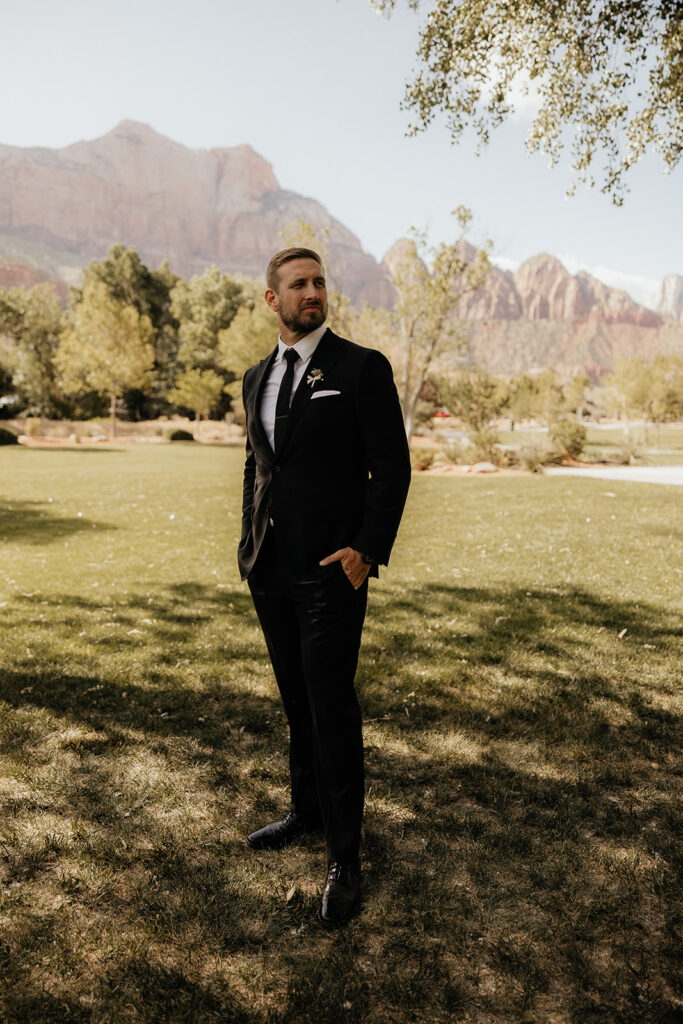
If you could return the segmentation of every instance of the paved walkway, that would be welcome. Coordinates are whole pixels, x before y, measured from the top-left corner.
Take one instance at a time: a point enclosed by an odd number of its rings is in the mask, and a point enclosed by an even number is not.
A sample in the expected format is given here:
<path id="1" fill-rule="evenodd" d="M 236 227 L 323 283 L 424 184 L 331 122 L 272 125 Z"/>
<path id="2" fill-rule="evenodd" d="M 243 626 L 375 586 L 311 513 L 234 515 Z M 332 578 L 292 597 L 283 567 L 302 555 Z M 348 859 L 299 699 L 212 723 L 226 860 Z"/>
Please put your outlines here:
<path id="1" fill-rule="evenodd" d="M 642 482 L 683 486 L 683 466 L 596 466 L 591 468 L 557 467 L 546 467 L 543 471 L 545 475 L 562 476 L 568 476 L 572 475 L 597 478 L 615 481 L 623 481 Z"/>

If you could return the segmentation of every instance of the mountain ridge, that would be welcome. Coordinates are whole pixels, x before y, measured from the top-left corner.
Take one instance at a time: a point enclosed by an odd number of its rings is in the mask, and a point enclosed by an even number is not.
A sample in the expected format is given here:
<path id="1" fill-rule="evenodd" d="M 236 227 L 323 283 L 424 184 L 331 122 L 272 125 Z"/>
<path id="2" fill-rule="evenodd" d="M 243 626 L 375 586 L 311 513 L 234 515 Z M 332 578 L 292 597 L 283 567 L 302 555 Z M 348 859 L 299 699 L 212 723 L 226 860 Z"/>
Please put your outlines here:
<path id="1" fill-rule="evenodd" d="M 335 280 L 356 304 L 393 305 L 393 290 L 387 270 L 392 252 L 404 239 L 392 246 L 380 264 L 363 249 L 359 239 L 316 200 L 279 187 L 272 165 L 249 144 L 193 150 L 140 122 L 126 119 L 95 140 L 79 140 L 61 148 L 0 146 L 0 286 L 31 278 L 76 284 L 79 267 L 104 256 L 111 243 L 133 244 L 146 264 L 154 267 L 167 258 L 172 268 L 187 277 L 214 263 L 228 272 L 261 277 L 271 254 L 282 245 L 280 232 L 297 219 L 309 222 L 324 233 Z M 483 287 L 462 300 L 458 315 L 473 322 L 481 339 L 517 335 L 522 323 L 535 335 L 529 349 L 541 352 L 543 337 L 556 358 L 568 345 L 567 360 L 576 354 L 571 332 L 585 335 L 595 323 L 613 339 L 596 347 L 600 360 L 619 355 L 619 328 L 630 340 L 626 348 L 655 353 L 665 327 L 669 346 L 683 323 L 683 276 L 671 275 L 662 282 L 659 313 L 637 303 L 626 292 L 609 287 L 584 270 L 572 275 L 556 257 L 544 252 L 525 261 L 513 272 L 494 265 Z M 551 340 L 547 327 L 552 323 L 558 325 Z M 477 251 L 467 243 L 462 243 L 471 256 Z"/>

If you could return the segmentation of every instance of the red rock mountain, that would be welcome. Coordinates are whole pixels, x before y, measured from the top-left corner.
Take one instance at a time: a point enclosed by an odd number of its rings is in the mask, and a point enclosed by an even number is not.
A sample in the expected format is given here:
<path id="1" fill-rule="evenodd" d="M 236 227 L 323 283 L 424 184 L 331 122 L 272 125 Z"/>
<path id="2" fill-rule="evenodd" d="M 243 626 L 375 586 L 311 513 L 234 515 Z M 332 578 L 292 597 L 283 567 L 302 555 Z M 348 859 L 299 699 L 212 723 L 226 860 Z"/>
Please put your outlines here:
<path id="1" fill-rule="evenodd" d="M 664 278 L 661 284 L 657 305 L 657 309 L 661 314 L 683 322 L 683 275 L 674 274 Z"/>
<path id="2" fill-rule="evenodd" d="M 363 251 L 359 240 L 317 201 L 280 189 L 270 164 L 249 146 L 194 151 L 137 122 L 123 121 L 103 137 L 58 149 L 0 146 L 0 286 L 49 279 L 76 284 L 81 268 L 94 258 L 102 258 L 112 243 L 133 244 L 150 267 L 168 259 L 172 268 L 187 277 L 214 263 L 226 270 L 260 277 L 271 253 L 281 245 L 280 232 L 297 219 L 310 222 L 317 230 L 325 229 L 334 278 L 354 301 L 390 306 L 394 295 L 387 271 L 406 243 L 403 239 L 392 248 L 381 265 Z M 459 317 L 473 321 L 475 344 L 481 358 L 497 372 L 517 372 L 537 366 L 608 368 L 619 353 L 651 356 L 659 351 L 683 351 L 683 278 L 677 275 L 664 279 L 659 314 L 636 304 L 625 292 L 611 289 L 584 271 L 572 276 L 555 257 L 543 254 L 526 261 L 513 273 L 494 267 L 483 287 L 460 303 Z M 476 251 L 463 242 L 470 257 Z"/>
<path id="3" fill-rule="evenodd" d="M 669 305 L 666 318 L 634 302 L 626 292 L 611 288 L 584 271 L 571 275 L 556 257 L 542 253 L 522 263 L 514 273 L 493 266 L 483 286 L 474 293 L 463 296 L 457 311 L 458 318 L 470 321 L 472 346 L 478 358 L 495 373 L 514 374 L 551 365 L 568 374 L 585 368 L 596 378 L 612 367 L 617 356 L 639 356 L 649 360 L 659 353 L 683 352 L 683 327 L 672 316 L 678 293 L 671 282 L 668 286 Z M 388 271 L 397 268 L 410 241 L 401 238 L 387 253 L 383 262 Z M 477 250 L 464 242 L 463 256 L 472 261 Z M 664 281 L 683 283 L 683 278 L 673 277 Z"/>
<path id="4" fill-rule="evenodd" d="M 30 288 L 38 283 L 49 283 L 53 285 L 61 301 L 66 301 L 68 290 L 66 283 L 25 264 L 9 261 L 0 257 L 0 286 L 7 288 L 16 287 Z"/>
<path id="5" fill-rule="evenodd" d="M 268 162 L 247 145 L 221 149 L 192 150 L 161 135 L 148 126 L 125 120 L 103 137 L 57 149 L 0 146 L 0 235 L 30 244 L 49 256 L 58 251 L 78 256 L 84 265 L 92 258 L 101 258 L 114 241 L 136 246 L 143 260 L 154 267 L 167 258 L 172 268 L 186 276 L 200 272 L 213 262 L 225 270 L 261 276 L 269 257 L 281 244 L 279 232 L 300 218 L 328 231 L 329 252 L 340 281 L 354 300 L 390 301 L 391 289 L 376 261 L 362 250 L 359 240 L 318 202 L 281 189 Z"/>

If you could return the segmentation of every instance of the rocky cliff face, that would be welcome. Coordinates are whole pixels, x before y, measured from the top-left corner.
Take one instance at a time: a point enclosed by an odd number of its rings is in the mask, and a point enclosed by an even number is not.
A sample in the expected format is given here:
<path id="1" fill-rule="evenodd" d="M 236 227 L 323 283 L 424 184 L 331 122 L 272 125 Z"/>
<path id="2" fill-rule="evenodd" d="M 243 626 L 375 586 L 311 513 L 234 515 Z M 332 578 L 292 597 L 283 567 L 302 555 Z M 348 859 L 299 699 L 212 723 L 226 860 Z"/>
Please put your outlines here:
<path id="1" fill-rule="evenodd" d="M 472 332 L 473 344 L 478 356 L 493 372 L 514 374 L 551 365 L 563 372 L 572 373 L 585 370 L 595 379 L 611 368 L 618 356 L 638 356 L 650 361 L 657 353 L 683 352 L 683 329 L 633 301 L 627 293 L 607 286 L 584 271 L 571 275 L 557 258 L 543 253 L 523 263 L 513 275 L 495 270 L 479 294 L 475 294 L 469 302 L 469 314 L 475 325 Z"/>
<path id="2" fill-rule="evenodd" d="M 521 317 L 531 320 L 555 320 L 582 323 L 590 321 L 651 327 L 661 326 L 662 320 L 657 314 L 633 301 L 626 292 L 611 288 L 583 270 L 572 276 L 555 256 L 540 254 L 526 261 L 513 273 L 493 268 L 484 286 L 472 296 L 465 299 L 463 305 L 470 320 L 513 320 Z"/>
<path id="3" fill-rule="evenodd" d="M 657 303 L 657 308 L 660 313 L 665 316 L 683 322 L 683 276 L 675 274 L 667 276 L 663 279 L 660 290 Z"/>
<path id="4" fill-rule="evenodd" d="M 330 261 L 336 281 L 356 303 L 368 302 L 388 307 L 394 303 L 390 272 L 409 242 L 400 239 L 380 264 L 362 250 L 359 240 L 317 201 L 280 189 L 270 164 L 249 146 L 204 150 L 191 150 L 134 121 L 124 121 L 103 137 L 57 150 L 0 146 L 0 287 L 59 278 L 69 284 L 77 282 L 78 268 L 103 255 L 115 241 L 134 246 L 148 265 L 155 266 L 167 258 L 172 268 L 185 276 L 201 272 L 213 262 L 225 270 L 260 277 L 271 254 L 281 246 L 280 231 L 300 219 L 326 230 Z M 572 276 L 557 258 L 543 253 L 523 263 L 514 273 L 493 267 L 484 287 L 461 301 L 458 317 L 474 322 L 479 355 L 498 372 L 517 372 L 537 365 L 584 366 L 597 372 L 610 366 L 616 354 L 631 352 L 643 355 L 683 349 L 683 328 L 673 320 L 683 320 L 683 277 L 674 274 L 663 282 L 658 314 L 638 305 L 624 292 L 609 288 L 584 271 Z M 464 254 L 472 259 L 476 250 L 462 242 Z"/>
<path id="5" fill-rule="evenodd" d="M 135 246 L 146 263 L 155 266 L 166 258 L 174 269 L 187 277 L 214 262 L 225 270 L 262 276 L 269 257 L 282 244 L 278 233 L 299 218 L 310 222 L 318 229 L 327 228 L 330 256 L 342 284 L 354 300 L 390 301 L 391 290 L 377 262 L 362 250 L 359 240 L 316 201 L 280 189 L 270 164 L 248 146 L 194 151 L 162 136 L 146 125 L 125 120 L 103 137 L 56 150 L 0 146 L 0 232 L 53 249 L 80 255 L 84 263 L 103 256 L 113 241 Z"/>
<path id="6" fill-rule="evenodd" d="M 65 282 L 56 279 L 36 269 L 25 264 L 9 261 L 0 257 L 0 287 L 9 288 L 16 286 L 26 288 L 30 288 L 39 283 L 48 283 L 52 284 L 61 300 L 65 301 L 68 294 L 68 288 Z"/>
<path id="7" fill-rule="evenodd" d="M 562 372 L 571 373 L 586 370 L 595 379 L 611 368 L 618 356 L 636 355 L 649 360 L 657 354 L 683 351 L 683 329 L 678 325 L 635 303 L 625 292 L 610 288 L 586 272 L 571 275 L 557 258 L 543 253 L 525 262 L 513 273 L 493 266 L 483 286 L 474 293 L 464 295 L 458 306 L 457 317 L 470 323 L 470 339 L 476 358 L 497 374 L 515 374 L 552 365 Z M 391 246 L 383 261 L 388 273 L 393 273 L 413 246 L 409 240 L 403 239 Z M 471 261 L 477 253 L 473 247 L 463 242 L 463 256 Z M 667 292 L 669 307 L 675 306 L 677 293 L 672 284 Z"/>

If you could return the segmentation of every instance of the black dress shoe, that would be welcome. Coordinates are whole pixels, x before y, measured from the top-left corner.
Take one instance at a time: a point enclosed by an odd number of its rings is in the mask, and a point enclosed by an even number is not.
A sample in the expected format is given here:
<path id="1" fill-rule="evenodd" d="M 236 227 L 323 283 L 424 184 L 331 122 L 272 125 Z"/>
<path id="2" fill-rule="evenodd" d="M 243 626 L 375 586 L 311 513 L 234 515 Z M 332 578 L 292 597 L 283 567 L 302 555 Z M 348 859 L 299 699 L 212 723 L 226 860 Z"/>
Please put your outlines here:
<path id="1" fill-rule="evenodd" d="M 320 923 L 327 928 L 334 928 L 345 924 L 356 912 L 360 905 L 360 866 L 358 860 L 348 863 L 330 862 L 320 905 L 317 916 Z"/>
<path id="2" fill-rule="evenodd" d="M 247 843 L 255 850 L 269 849 L 280 849 L 290 844 L 304 833 L 315 831 L 320 827 L 290 810 L 283 820 L 270 823 L 258 830 L 250 834 L 247 838 Z"/>

